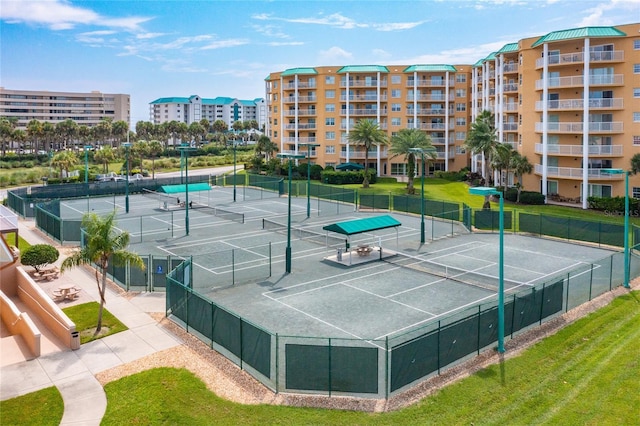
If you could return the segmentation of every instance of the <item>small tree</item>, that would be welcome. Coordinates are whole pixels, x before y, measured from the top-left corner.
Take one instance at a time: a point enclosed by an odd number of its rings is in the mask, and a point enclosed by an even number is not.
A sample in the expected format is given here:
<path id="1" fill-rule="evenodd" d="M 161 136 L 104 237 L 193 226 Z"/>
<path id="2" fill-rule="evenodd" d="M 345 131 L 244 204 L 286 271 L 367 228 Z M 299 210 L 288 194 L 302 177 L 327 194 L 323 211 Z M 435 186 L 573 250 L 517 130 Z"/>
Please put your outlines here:
<path id="1" fill-rule="evenodd" d="M 24 265 L 31 266 L 38 272 L 49 264 L 51 264 L 58 260 L 59 256 L 59 251 L 53 246 L 46 244 L 37 244 L 29 247 L 21 254 L 21 263 Z"/>

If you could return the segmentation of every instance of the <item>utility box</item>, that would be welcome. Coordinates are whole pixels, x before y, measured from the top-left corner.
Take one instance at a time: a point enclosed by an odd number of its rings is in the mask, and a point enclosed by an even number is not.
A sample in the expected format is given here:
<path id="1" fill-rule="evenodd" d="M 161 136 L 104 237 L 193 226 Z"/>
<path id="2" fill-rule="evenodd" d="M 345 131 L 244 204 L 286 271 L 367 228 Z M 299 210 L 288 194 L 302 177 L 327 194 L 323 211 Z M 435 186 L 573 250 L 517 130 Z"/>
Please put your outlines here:
<path id="1" fill-rule="evenodd" d="M 337 251 L 337 259 L 338 261 L 342 261 L 343 248 L 342 250 L 342 248 L 338 248 Z"/>
<path id="2" fill-rule="evenodd" d="M 72 331 L 71 334 L 71 342 L 70 349 L 75 350 L 79 349 L 80 347 L 80 343 L 79 332 L 77 331 Z"/>

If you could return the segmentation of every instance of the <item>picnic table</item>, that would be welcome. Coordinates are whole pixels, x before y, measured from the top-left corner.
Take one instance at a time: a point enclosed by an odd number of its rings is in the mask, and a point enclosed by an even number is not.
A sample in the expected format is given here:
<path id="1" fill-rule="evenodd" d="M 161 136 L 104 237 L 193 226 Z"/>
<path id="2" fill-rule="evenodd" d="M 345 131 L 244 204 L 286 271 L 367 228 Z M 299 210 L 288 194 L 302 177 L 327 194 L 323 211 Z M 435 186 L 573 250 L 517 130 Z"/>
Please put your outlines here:
<path id="1" fill-rule="evenodd" d="M 34 280 L 40 281 L 44 280 L 51 281 L 58 278 L 60 273 L 57 267 L 46 269 L 39 271 L 35 272 L 33 275 Z"/>
<path id="2" fill-rule="evenodd" d="M 53 295 L 58 299 L 62 299 L 75 300 L 78 296 L 80 289 L 76 288 L 75 285 L 69 284 L 65 285 L 61 285 L 58 289 L 53 291 Z"/>

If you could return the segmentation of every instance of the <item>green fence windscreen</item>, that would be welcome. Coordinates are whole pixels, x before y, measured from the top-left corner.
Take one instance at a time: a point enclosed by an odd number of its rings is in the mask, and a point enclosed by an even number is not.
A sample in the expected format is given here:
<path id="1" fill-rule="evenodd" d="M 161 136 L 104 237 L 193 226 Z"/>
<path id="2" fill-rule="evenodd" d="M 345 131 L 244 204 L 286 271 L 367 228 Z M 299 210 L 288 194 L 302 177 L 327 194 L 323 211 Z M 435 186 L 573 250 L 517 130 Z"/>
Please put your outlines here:
<path id="1" fill-rule="evenodd" d="M 497 210 L 474 210 L 474 226 L 478 229 L 499 231 L 500 212 Z M 512 215 L 512 211 L 504 211 L 504 230 L 512 230 L 513 226 Z"/>
<path id="2" fill-rule="evenodd" d="M 438 370 L 438 361 L 439 351 L 438 347 L 439 339 L 438 332 L 436 331 L 424 335 L 409 342 L 393 348 L 391 355 L 391 376 L 390 389 L 392 392 L 412 382 Z"/>
<path id="3" fill-rule="evenodd" d="M 240 335 L 241 331 L 240 326 L 241 321 L 240 318 L 227 311 L 219 306 L 215 306 L 213 314 L 213 329 L 212 340 L 228 350 L 234 355 L 239 358 L 241 357 L 241 342 Z"/>
<path id="4" fill-rule="evenodd" d="M 241 323 L 242 335 L 242 360 L 249 365 L 268 378 L 270 377 L 271 357 L 271 335 L 263 330 L 243 320 Z"/>

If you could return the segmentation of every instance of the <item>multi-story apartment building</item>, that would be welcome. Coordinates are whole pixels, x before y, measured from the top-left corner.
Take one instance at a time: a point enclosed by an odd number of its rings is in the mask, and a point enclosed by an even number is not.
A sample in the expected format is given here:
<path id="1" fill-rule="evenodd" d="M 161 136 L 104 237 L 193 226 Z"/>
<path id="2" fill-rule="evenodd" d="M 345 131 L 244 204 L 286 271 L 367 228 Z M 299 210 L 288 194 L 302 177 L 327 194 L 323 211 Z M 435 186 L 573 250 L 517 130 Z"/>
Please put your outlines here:
<path id="1" fill-rule="evenodd" d="M 629 169 L 631 157 L 640 152 L 640 23 L 613 27 L 589 27 L 557 31 L 538 37 L 527 38 L 508 45 L 475 64 L 473 68 L 472 111 L 474 118 L 483 108 L 494 112 L 500 141 L 510 143 L 534 165 L 534 173 L 524 177 L 524 187 L 551 196 L 559 194 L 565 199 L 573 199 L 587 209 L 588 196 L 624 196 L 624 175 L 607 173 L 607 169 Z M 640 198 L 640 179 L 631 177 L 632 196 Z M 478 162 L 472 164 L 479 169 Z"/>
<path id="2" fill-rule="evenodd" d="M 313 150 L 311 161 L 326 166 L 350 162 L 363 163 L 365 156 L 364 150 L 349 143 L 348 133 L 359 119 L 374 119 L 391 137 L 403 128 L 421 128 L 430 136 L 439 158 L 430 165 L 432 170 L 457 170 L 467 165 L 467 156 L 463 146 L 466 135 L 469 113 L 467 109 L 471 66 L 433 65 L 360 66 L 297 68 L 270 74 L 266 81 L 268 112 L 267 134 L 280 148 L 281 152 L 299 152 L 300 144 L 315 143 L 321 145 Z M 379 175 L 406 176 L 406 163 L 404 157 L 394 157 L 386 146 L 377 146 L 369 153 L 370 167 L 375 168 Z"/>
<path id="3" fill-rule="evenodd" d="M 155 124 L 159 124 L 170 121 L 176 121 L 188 124 L 205 119 L 212 123 L 218 120 L 224 121 L 230 129 L 235 121 L 243 121 L 256 120 L 260 129 L 264 129 L 266 122 L 266 103 L 264 99 L 258 98 L 251 100 L 242 100 L 226 97 L 219 97 L 212 99 L 203 98 L 197 95 L 187 97 L 176 97 L 160 98 L 150 103 L 150 121 Z"/>
<path id="4" fill-rule="evenodd" d="M 130 94 L 108 94 L 97 91 L 87 93 L 14 90 L 0 87 L 0 117 L 14 117 L 18 120 L 17 127 L 24 130 L 29 121 L 36 120 L 55 124 L 70 119 L 80 125 L 95 126 L 103 119 L 108 118 L 114 121 L 124 121 L 130 124 Z"/>
<path id="5" fill-rule="evenodd" d="M 465 152 L 464 143 L 470 124 L 484 109 L 494 112 L 498 141 L 509 144 L 534 165 L 534 172 L 523 177 L 524 188 L 576 201 L 586 209 L 588 196 L 624 196 L 624 175 L 607 173 L 603 169 L 629 169 L 631 157 L 640 151 L 640 23 L 611 27 L 590 27 L 558 31 L 509 44 L 472 65 L 360 66 L 297 68 L 271 73 L 266 80 L 266 95 L 268 111 L 267 134 L 284 151 L 298 152 L 300 144 L 315 143 L 321 145 L 312 151 L 311 161 L 326 166 L 349 162 L 363 162 L 363 149 L 350 146 L 347 135 L 356 121 L 362 118 L 375 119 L 390 137 L 402 128 L 419 128 L 428 133 L 438 152 L 438 158 L 430 170 L 458 170 L 470 165 L 473 170 L 481 171 L 482 157 Z M 371 167 L 376 168 L 379 175 L 405 176 L 406 168 L 404 158 L 393 158 L 386 147 L 379 147 L 370 153 Z M 640 178 L 631 176 L 631 195 L 640 198 Z M 515 178 L 511 175 L 495 178 L 512 184 Z"/>

